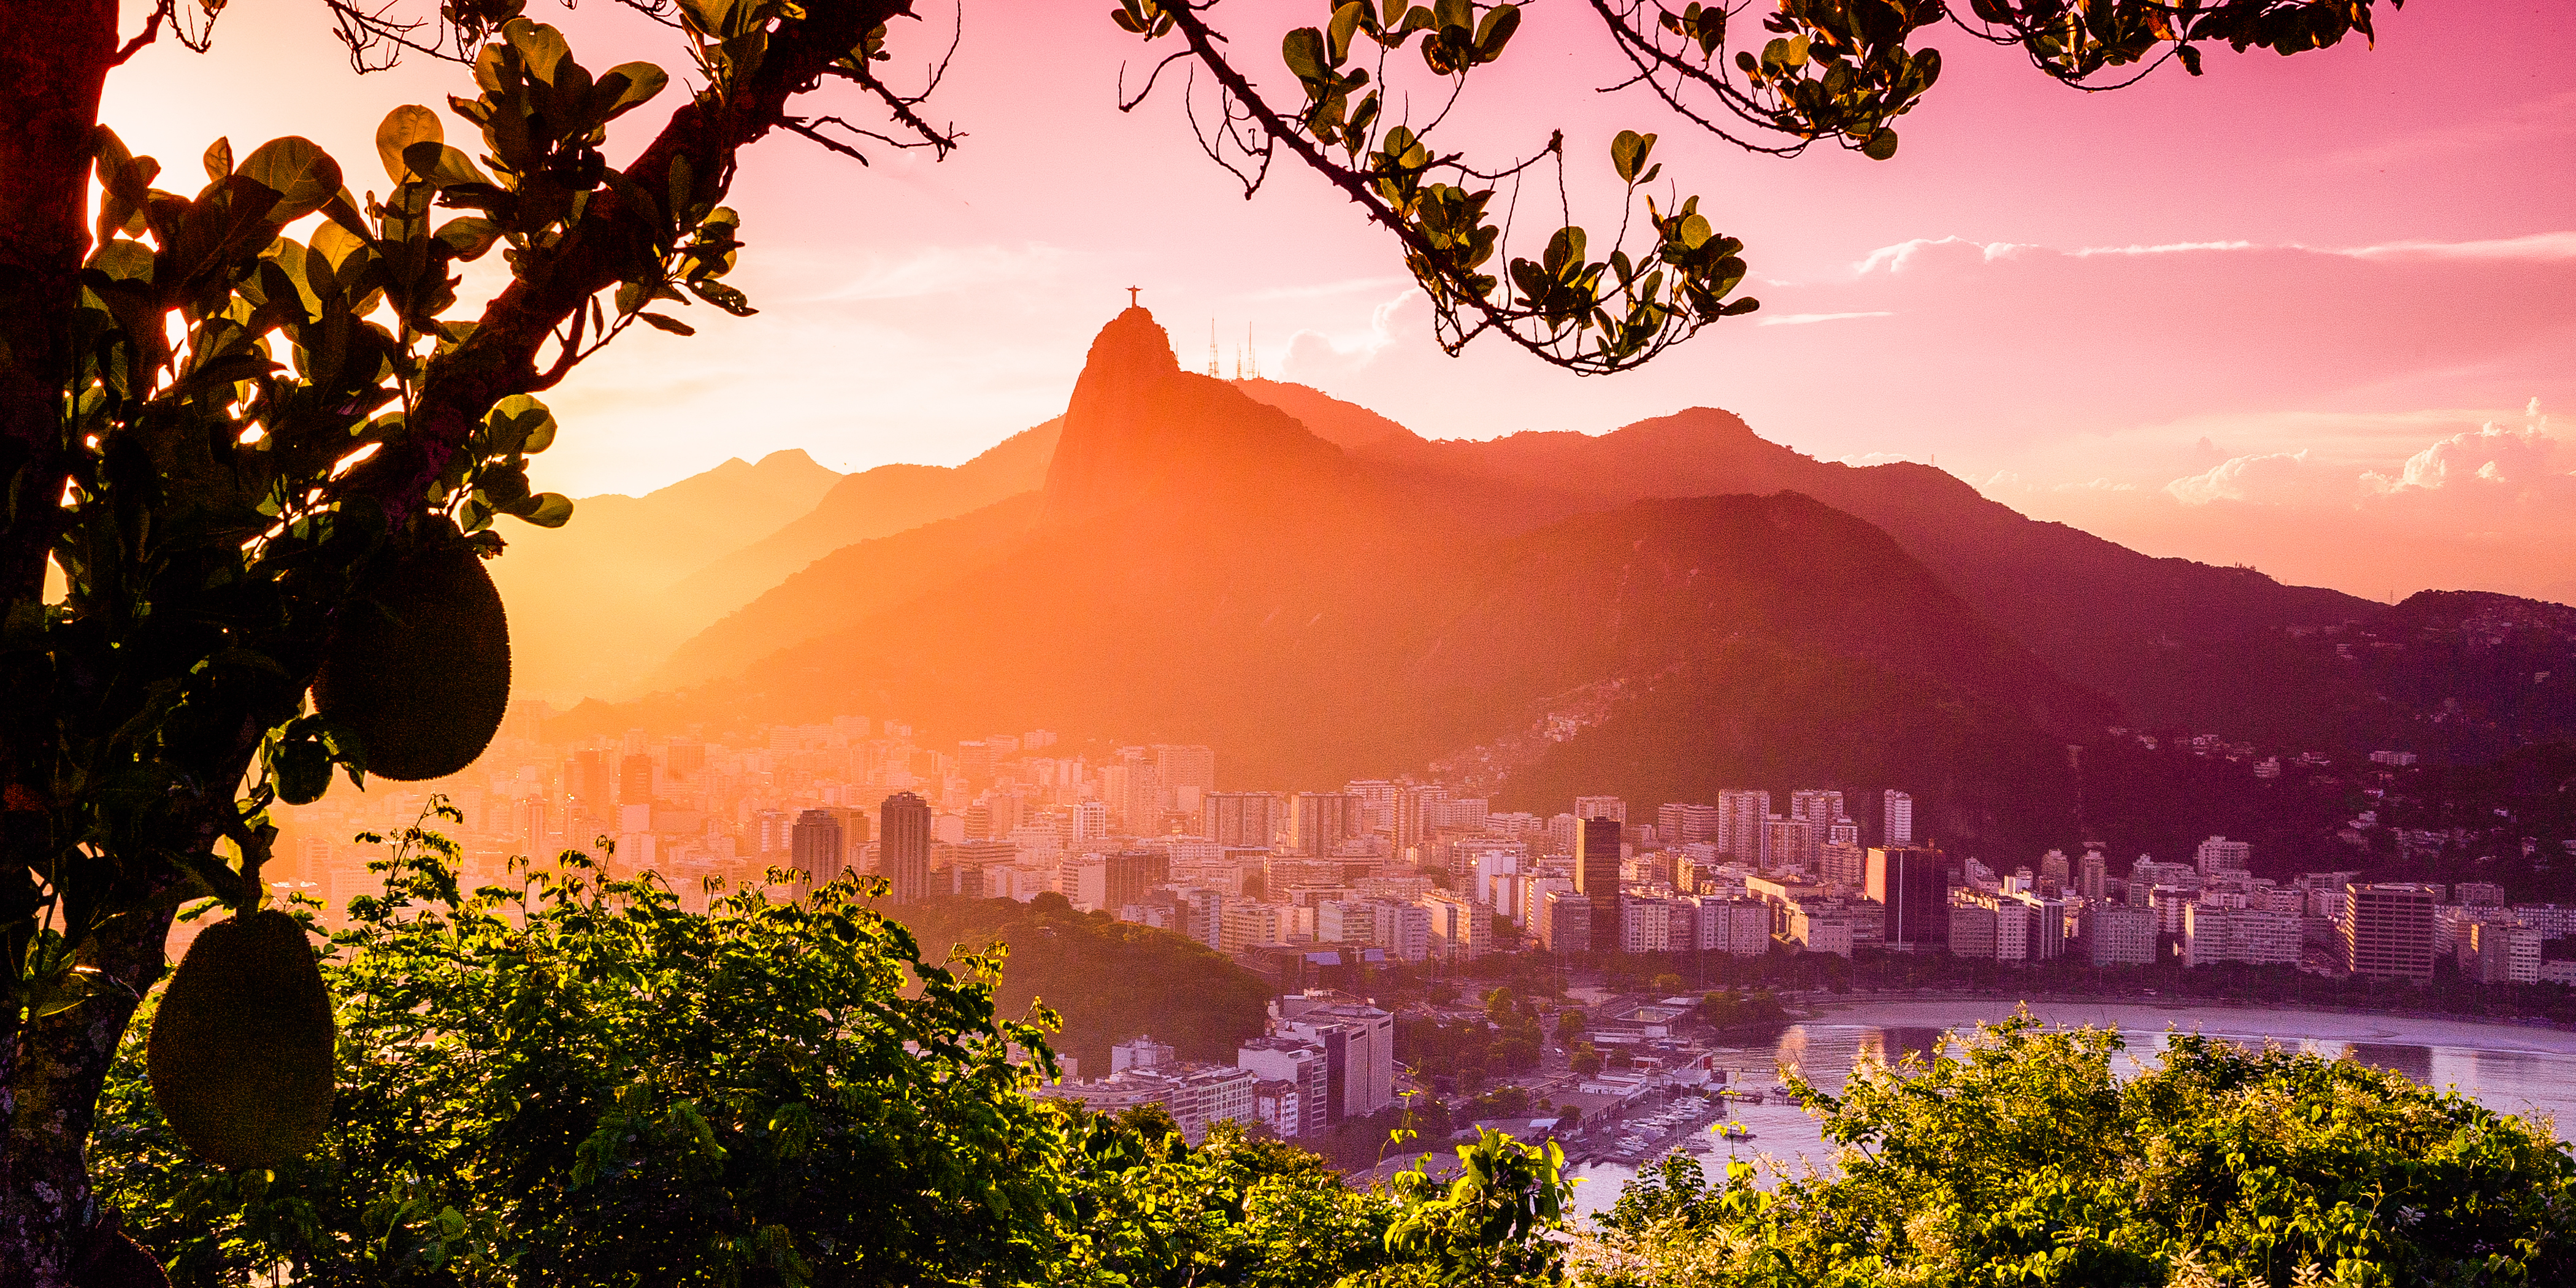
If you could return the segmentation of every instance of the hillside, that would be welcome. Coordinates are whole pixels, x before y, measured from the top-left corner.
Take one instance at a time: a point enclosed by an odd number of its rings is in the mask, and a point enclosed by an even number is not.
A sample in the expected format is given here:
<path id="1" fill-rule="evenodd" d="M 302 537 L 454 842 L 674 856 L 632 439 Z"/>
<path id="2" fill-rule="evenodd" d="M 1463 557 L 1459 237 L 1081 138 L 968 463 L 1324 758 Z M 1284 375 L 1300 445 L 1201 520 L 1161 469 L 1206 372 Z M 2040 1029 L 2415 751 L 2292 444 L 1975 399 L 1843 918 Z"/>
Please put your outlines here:
<path id="1" fill-rule="evenodd" d="M 1040 1002 L 1057 1012 L 1063 1026 L 1050 1045 L 1060 1054 L 1075 1056 L 1083 1077 L 1107 1076 L 1110 1046 L 1147 1033 L 1173 1046 L 1182 1058 L 1230 1065 L 1241 1042 L 1263 1034 L 1269 983 L 1216 951 L 1176 934 L 1076 911 L 1062 896 L 1047 893 L 1026 904 L 1006 899 L 943 898 L 907 905 L 879 905 L 914 933 L 925 961 L 942 962 L 954 947 L 979 952 L 998 941 L 1009 948 L 995 1002 L 1002 1015 L 1018 1019 Z"/>
<path id="2" fill-rule="evenodd" d="M 2384 606 L 2329 590 L 2282 585 L 2253 571 L 2147 556 L 2065 525 L 2031 520 L 1933 467 L 1906 463 L 1859 466 L 1818 460 L 1764 440 L 1732 412 L 1696 407 L 1601 434 L 1526 432 L 1486 441 L 1426 441 L 1409 435 L 1352 432 L 1360 457 L 1468 487 L 1518 486 L 1559 492 L 1563 513 L 1650 497 L 1798 491 L 1881 527 L 1978 611 L 2069 679 L 2109 694 L 2139 723 L 2251 736 L 2323 739 L 2329 727 L 2310 724 L 2306 707 L 2286 693 L 2231 684 L 2243 652 L 2269 633 L 2314 630 L 2375 615 Z M 1374 414 L 1299 386 L 1242 381 L 1245 391 L 1305 417 L 1357 426 Z"/>
<path id="3" fill-rule="evenodd" d="M 843 476 L 814 462 L 803 450 L 774 452 L 755 464 L 736 459 L 641 497 L 599 495 L 578 500 L 574 522 L 553 531 L 507 523 L 508 555 L 488 565 L 508 607 L 512 631 L 515 694 L 558 701 L 614 690 L 644 663 L 705 625 L 687 598 L 670 595 L 672 583 L 701 564 L 758 541 L 823 498 Z"/>
<path id="4" fill-rule="evenodd" d="M 688 602 L 703 622 L 716 620 L 824 557 L 849 546 L 973 512 L 1043 485 L 1062 421 L 1052 420 L 1013 436 L 956 468 L 895 463 L 844 476 L 806 511 L 761 539 L 709 562 L 671 586 L 672 597 Z"/>

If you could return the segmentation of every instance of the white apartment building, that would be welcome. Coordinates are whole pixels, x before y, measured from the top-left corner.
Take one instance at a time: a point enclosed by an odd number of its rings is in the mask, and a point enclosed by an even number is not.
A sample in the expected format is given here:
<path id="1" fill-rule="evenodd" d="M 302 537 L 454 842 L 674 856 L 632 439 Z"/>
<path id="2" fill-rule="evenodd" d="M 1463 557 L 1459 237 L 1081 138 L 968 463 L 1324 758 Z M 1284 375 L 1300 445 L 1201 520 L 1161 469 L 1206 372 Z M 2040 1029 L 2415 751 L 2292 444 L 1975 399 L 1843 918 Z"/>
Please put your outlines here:
<path id="1" fill-rule="evenodd" d="M 2249 842 L 2229 840 L 2222 836 L 2213 836 L 2199 844 L 2196 851 L 2194 868 L 2206 878 L 2223 871 L 2246 871 L 2250 866 L 2251 846 Z"/>
<path id="2" fill-rule="evenodd" d="M 1667 952 L 1676 948 L 1673 927 L 1676 911 L 1691 915 L 1691 924 L 1695 931 L 1695 909 L 1677 909 L 1672 900 L 1654 896 L 1622 895 L 1619 900 L 1621 941 L 1624 951 L 1631 953 Z"/>
<path id="3" fill-rule="evenodd" d="M 1853 927 L 1847 914 L 1839 907 L 1812 907 L 1804 903 L 1790 905 L 1787 936 L 1805 951 L 1851 957 L 1853 950 Z"/>
<path id="4" fill-rule="evenodd" d="M 2109 904 L 2095 904 L 2086 907 L 2081 915 L 2087 958 L 2094 966 L 2155 964 L 2158 954 L 2158 919 L 2152 909 Z"/>
<path id="5" fill-rule="evenodd" d="M 2543 940 L 2539 932 L 2508 917 L 2470 922 L 2457 952 L 2462 976 L 2483 983 L 2538 983 L 2541 978 Z"/>
<path id="6" fill-rule="evenodd" d="M 1371 1114 L 1394 1103 L 1394 1022 L 1391 1013 L 1324 990 L 1311 990 L 1305 994 L 1283 996 L 1273 1003 L 1272 1037 L 1297 1039 L 1314 1044 L 1325 1053 L 1327 1084 L 1325 1115 L 1327 1123 Z"/>
<path id="7" fill-rule="evenodd" d="M 1491 949 L 1492 922 L 1495 914 L 1492 905 L 1455 892 L 1434 890 L 1417 901 L 1429 917 L 1429 935 L 1433 950 L 1444 959 L 1456 960 L 1480 957 Z"/>
<path id="8" fill-rule="evenodd" d="M 2292 965 L 2299 963 L 2302 941 L 2300 918 L 2294 915 L 2247 907 L 2228 908 L 2197 902 L 2185 906 L 2181 945 L 2184 966 L 2195 967 L 2223 962 Z"/>

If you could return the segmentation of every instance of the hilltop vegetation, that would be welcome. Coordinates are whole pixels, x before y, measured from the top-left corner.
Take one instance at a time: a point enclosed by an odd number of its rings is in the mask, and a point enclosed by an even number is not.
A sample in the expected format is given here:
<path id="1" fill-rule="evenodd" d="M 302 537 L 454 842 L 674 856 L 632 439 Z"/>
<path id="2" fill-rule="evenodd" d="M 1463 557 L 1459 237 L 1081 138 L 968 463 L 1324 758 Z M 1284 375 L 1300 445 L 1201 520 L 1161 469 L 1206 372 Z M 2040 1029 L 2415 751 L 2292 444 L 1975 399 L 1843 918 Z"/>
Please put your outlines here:
<path id="1" fill-rule="evenodd" d="M 1083 1077 L 1109 1073 L 1109 1046 L 1146 1033 L 1173 1046 L 1182 1058 L 1232 1064 L 1241 1041 L 1263 1035 L 1269 986 L 1233 960 L 1179 934 L 1115 920 L 1104 912 L 1081 913 L 1061 895 L 1045 892 L 1026 904 L 1008 899 L 937 899 L 885 909 L 908 928 L 932 961 L 954 946 L 974 953 L 1005 945 L 995 1002 L 1002 1015 L 1023 1016 L 1041 1002 L 1058 1018 L 1053 1049 L 1074 1056 Z"/>

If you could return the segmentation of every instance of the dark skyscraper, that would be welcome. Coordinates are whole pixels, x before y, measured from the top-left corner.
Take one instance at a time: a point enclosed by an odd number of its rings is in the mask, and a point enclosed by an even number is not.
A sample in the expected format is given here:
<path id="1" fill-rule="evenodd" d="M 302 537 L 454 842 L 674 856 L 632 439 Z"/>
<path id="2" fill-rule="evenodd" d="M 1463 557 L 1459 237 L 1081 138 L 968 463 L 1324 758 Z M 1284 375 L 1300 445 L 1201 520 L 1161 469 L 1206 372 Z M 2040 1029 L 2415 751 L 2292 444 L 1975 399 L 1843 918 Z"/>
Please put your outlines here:
<path id="1" fill-rule="evenodd" d="M 647 753 L 623 756 L 619 769 L 618 804 L 644 804 L 653 802 L 654 760 Z"/>
<path id="2" fill-rule="evenodd" d="M 1623 825 L 1615 818 L 1600 817 L 1581 819 L 1576 834 L 1574 877 L 1576 893 L 1587 898 L 1591 906 L 1592 947 L 1617 948 L 1618 942 L 1620 879 Z M 1605 926 L 1612 928 L 1606 936 L 1598 929 Z"/>
<path id="3" fill-rule="evenodd" d="M 793 865 L 802 873 L 808 886 L 821 886 L 837 878 L 842 871 L 845 848 L 845 835 L 841 820 L 831 810 L 809 809 L 801 812 L 793 826 L 791 845 Z"/>
<path id="4" fill-rule="evenodd" d="M 1885 905 L 1884 943 L 1890 948 L 1919 951 L 1948 944 L 1948 883 L 1943 853 L 1928 847 L 1898 846 L 1870 848 L 1867 857 L 1865 883 L 1866 897 Z"/>
<path id="5" fill-rule="evenodd" d="M 612 816 L 613 796 L 612 775 L 604 753 L 595 749 L 576 752 L 569 768 L 567 789 L 574 799 L 571 815 L 606 820 Z M 585 837 L 571 843 L 587 842 Z"/>
<path id="6" fill-rule="evenodd" d="M 1124 851 L 1107 857 L 1104 905 L 1113 916 L 1128 905 L 1145 903 L 1148 892 L 1167 881 L 1169 858 L 1168 853 L 1153 851 Z"/>
<path id="7" fill-rule="evenodd" d="M 881 806 L 879 820 L 881 834 L 878 873 L 889 881 L 889 897 L 895 904 L 916 902 L 927 896 L 932 836 L 932 810 L 925 800 L 907 790 L 886 798 Z"/>

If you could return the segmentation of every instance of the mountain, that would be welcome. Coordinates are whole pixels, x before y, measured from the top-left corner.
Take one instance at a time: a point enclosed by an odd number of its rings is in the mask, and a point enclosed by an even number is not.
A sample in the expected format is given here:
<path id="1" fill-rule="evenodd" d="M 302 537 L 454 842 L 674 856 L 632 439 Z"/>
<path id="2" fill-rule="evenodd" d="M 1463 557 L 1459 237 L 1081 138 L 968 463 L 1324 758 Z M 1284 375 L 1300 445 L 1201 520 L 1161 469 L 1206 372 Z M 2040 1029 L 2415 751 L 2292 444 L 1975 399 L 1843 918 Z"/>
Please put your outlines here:
<path id="1" fill-rule="evenodd" d="M 2146 556 L 2066 525 L 2031 520 L 1933 467 L 1905 462 L 1861 467 L 1818 460 L 1762 439 L 1732 412 L 1696 407 L 1600 435 L 1531 431 L 1481 442 L 1375 434 L 1353 449 L 1360 456 L 1468 486 L 1513 486 L 1554 491 L 1564 509 L 1592 508 L 1645 497 L 1798 491 L 1881 527 L 1980 612 L 2072 680 L 2116 697 L 2136 723 L 2261 737 L 2324 737 L 2326 732 L 2297 700 L 2246 692 L 2231 683 L 2244 651 L 2271 633 L 2311 631 L 2372 617 L 2385 606 L 2334 591 L 2282 585 L 2254 571 Z M 1355 426 L 1368 412 L 1301 387 L 1244 381 L 1246 392 L 1301 415 Z"/>
<path id="2" fill-rule="evenodd" d="M 975 511 L 1042 486 L 1062 422 L 1052 420 L 1013 436 L 962 465 L 953 468 L 893 463 L 843 477 L 804 513 L 758 541 L 710 561 L 670 587 L 672 596 L 689 602 L 705 621 L 729 613 L 808 565 L 845 547 Z"/>
<path id="3" fill-rule="evenodd" d="M 1357 453 L 1234 385 L 1182 371 L 1151 315 L 1133 308 L 1104 328 L 1075 387 L 1043 493 L 838 551 L 687 643 L 660 676 L 670 691 L 649 703 L 582 713 L 559 733 L 684 721 L 722 726 L 840 711 L 900 712 L 932 738 L 1023 724 L 1221 747 L 1229 781 L 1314 788 L 1465 756 L 1520 768 L 1639 711 L 1668 727 L 1675 760 L 1701 764 L 1724 738 L 1800 746 L 1823 780 L 1921 781 L 1960 748 L 1987 749 L 1954 775 L 1974 817 L 2000 817 L 2060 748 L 2118 718 L 2115 704 L 2067 680 L 1976 612 L 1881 528 L 1797 492 L 1638 500 L 1583 511 L 1562 492 L 1509 478 L 1479 480 L 1364 455 L 1374 444 L 1419 453 L 1388 434 L 1353 435 Z M 1860 738 L 1797 708 L 1823 683 L 1884 717 L 1871 731 L 1943 730 L 1941 738 Z"/>
<path id="4" fill-rule="evenodd" d="M 512 632 L 514 689 L 522 696 L 557 700 L 606 691 L 625 680 L 635 654 L 656 655 L 704 623 L 665 595 L 674 579 L 708 559 L 762 539 L 785 520 L 811 509 L 843 476 L 816 463 L 801 449 L 768 454 L 755 464 L 732 458 L 713 469 L 639 497 L 612 494 L 581 498 L 573 522 L 553 531 L 506 523 L 508 556 L 487 564 L 508 606 Z"/>

